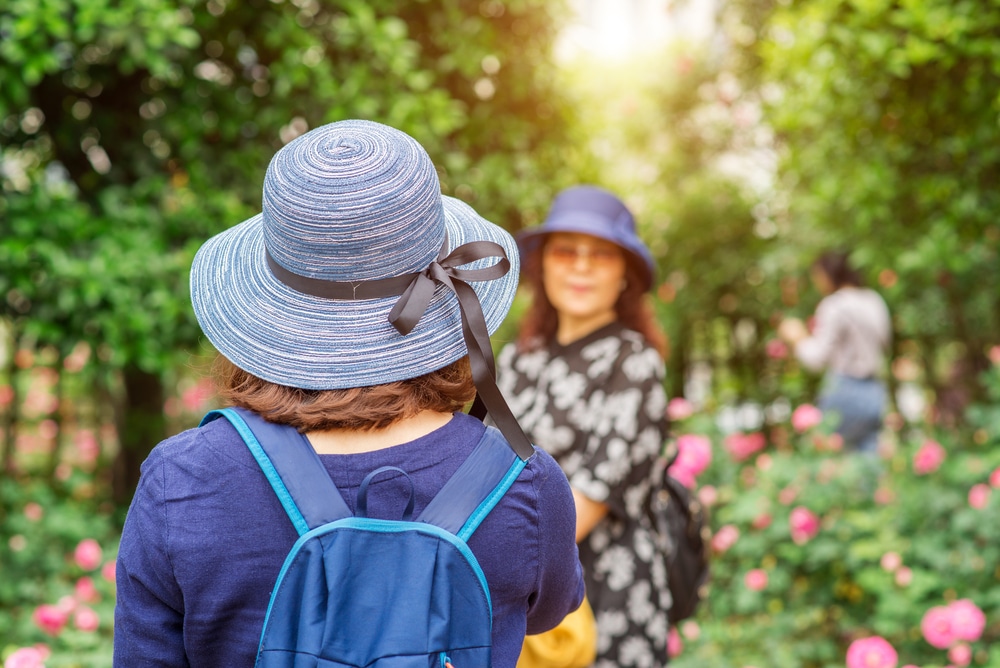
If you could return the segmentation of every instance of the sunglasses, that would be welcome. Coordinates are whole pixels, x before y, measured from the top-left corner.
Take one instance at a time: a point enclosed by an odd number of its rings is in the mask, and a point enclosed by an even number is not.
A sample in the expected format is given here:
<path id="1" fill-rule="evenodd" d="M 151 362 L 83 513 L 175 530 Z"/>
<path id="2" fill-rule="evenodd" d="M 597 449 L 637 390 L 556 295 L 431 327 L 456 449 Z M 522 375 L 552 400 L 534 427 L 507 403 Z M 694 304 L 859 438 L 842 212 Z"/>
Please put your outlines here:
<path id="1" fill-rule="evenodd" d="M 565 242 L 554 241 L 545 245 L 544 252 L 546 259 L 565 265 L 572 265 L 581 259 L 586 259 L 590 265 L 602 267 L 609 266 L 623 258 L 622 252 L 614 246 L 602 246 L 593 247 L 586 245 L 581 245 Z"/>

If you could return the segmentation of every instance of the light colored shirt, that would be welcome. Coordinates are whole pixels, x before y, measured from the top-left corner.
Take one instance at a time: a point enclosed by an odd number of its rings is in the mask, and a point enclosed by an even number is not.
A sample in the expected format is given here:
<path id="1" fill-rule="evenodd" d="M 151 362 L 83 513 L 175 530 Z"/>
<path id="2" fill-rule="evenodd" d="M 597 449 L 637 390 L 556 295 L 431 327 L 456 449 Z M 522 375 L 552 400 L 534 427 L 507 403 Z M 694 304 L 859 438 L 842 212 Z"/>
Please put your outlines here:
<path id="1" fill-rule="evenodd" d="M 867 288 L 843 287 L 826 297 L 819 303 L 815 315 L 815 325 L 811 336 L 799 342 L 795 348 L 795 355 L 803 365 L 815 372 L 826 367 L 831 371 L 856 378 L 867 378 L 877 375 L 883 368 L 886 350 L 891 336 L 891 324 L 887 305 L 879 294 Z"/>

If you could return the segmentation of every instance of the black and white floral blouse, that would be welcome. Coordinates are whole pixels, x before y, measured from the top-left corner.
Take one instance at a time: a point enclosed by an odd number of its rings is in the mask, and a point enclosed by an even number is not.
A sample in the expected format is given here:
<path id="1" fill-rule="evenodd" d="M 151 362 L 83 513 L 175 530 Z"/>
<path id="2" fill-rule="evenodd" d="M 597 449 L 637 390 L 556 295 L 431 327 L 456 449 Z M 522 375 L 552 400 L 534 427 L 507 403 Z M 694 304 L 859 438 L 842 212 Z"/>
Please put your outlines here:
<path id="1" fill-rule="evenodd" d="M 599 641 L 596 668 L 627 666 L 653 668 L 666 664 L 667 614 L 671 601 L 662 554 L 655 548 L 647 513 L 652 468 L 667 436 L 666 399 L 663 387 L 664 364 L 659 354 L 637 333 L 614 322 L 567 346 L 553 342 L 522 354 L 513 343 L 504 347 L 498 356 L 498 385 L 530 440 L 550 453 L 563 468 L 573 488 L 589 498 L 608 505 L 609 513 L 579 546 L 589 600 L 597 618 Z"/>

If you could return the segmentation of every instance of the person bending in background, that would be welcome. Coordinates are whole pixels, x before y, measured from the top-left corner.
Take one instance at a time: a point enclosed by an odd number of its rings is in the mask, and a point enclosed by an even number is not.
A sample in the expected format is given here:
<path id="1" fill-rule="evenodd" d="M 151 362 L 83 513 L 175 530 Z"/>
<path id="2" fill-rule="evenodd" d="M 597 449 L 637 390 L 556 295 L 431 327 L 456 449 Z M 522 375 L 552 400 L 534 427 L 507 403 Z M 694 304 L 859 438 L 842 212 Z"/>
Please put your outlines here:
<path id="1" fill-rule="evenodd" d="M 594 611 L 598 631 L 597 668 L 633 665 L 660 666 L 667 662 L 666 644 L 670 598 L 662 555 L 657 554 L 645 510 L 649 501 L 651 470 L 667 437 L 666 398 L 663 386 L 666 339 L 656 325 L 644 296 L 652 284 L 654 265 L 649 251 L 636 234 L 634 218 L 618 197 L 594 186 L 578 186 L 559 193 L 542 227 L 524 232 L 517 238 L 525 277 L 533 292 L 533 301 L 522 321 L 517 341 L 506 345 L 498 356 L 498 383 L 528 437 L 554 457 L 568 476 L 577 508 L 577 533 L 588 599 Z"/>
<path id="2" fill-rule="evenodd" d="M 875 454 L 887 393 L 881 375 L 891 337 L 891 321 L 886 303 L 878 293 L 865 287 L 859 274 L 850 267 L 848 253 L 829 251 L 818 258 L 810 270 L 813 283 L 824 296 L 816 309 L 812 334 L 800 320 L 791 317 L 779 324 L 778 335 L 793 346 L 796 357 L 808 369 L 815 371 L 826 370 L 817 406 L 824 411 L 838 414 L 837 430 L 844 440 L 845 446 L 863 453 Z"/>

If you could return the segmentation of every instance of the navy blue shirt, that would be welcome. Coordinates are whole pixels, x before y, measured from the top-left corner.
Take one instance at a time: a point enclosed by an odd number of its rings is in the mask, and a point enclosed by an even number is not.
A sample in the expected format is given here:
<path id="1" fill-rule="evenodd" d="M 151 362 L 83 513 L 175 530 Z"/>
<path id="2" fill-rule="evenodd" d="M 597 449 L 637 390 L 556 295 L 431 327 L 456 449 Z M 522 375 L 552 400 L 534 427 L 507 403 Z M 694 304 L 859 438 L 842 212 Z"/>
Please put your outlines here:
<path id="1" fill-rule="evenodd" d="M 124 526 L 117 566 L 114 666 L 148 666 L 236 668 L 253 666 L 271 590 L 286 556 L 298 535 L 245 444 L 227 420 L 219 420 L 177 435 L 158 445 L 143 464 L 141 479 Z M 487 579 L 493 604 L 493 665 L 498 668 L 514 668 L 525 634 L 551 629 L 583 599 L 583 583 L 575 541 L 575 514 L 571 492 L 564 474 L 551 457 L 539 449 L 497 507 L 486 518 L 468 542 Z M 415 486 L 414 516 L 418 515 L 477 444 L 485 428 L 477 419 L 459 413 L 444 427 L 413 441 L 374 452 L 319 456 L 353 512 L 359 484 L 368 472 L 383 465 L 396 466 L 408 472 Z M 368 517 L 399 518 L 391 493 L 378 494 L 379 479 L 370 487 Z"/>

